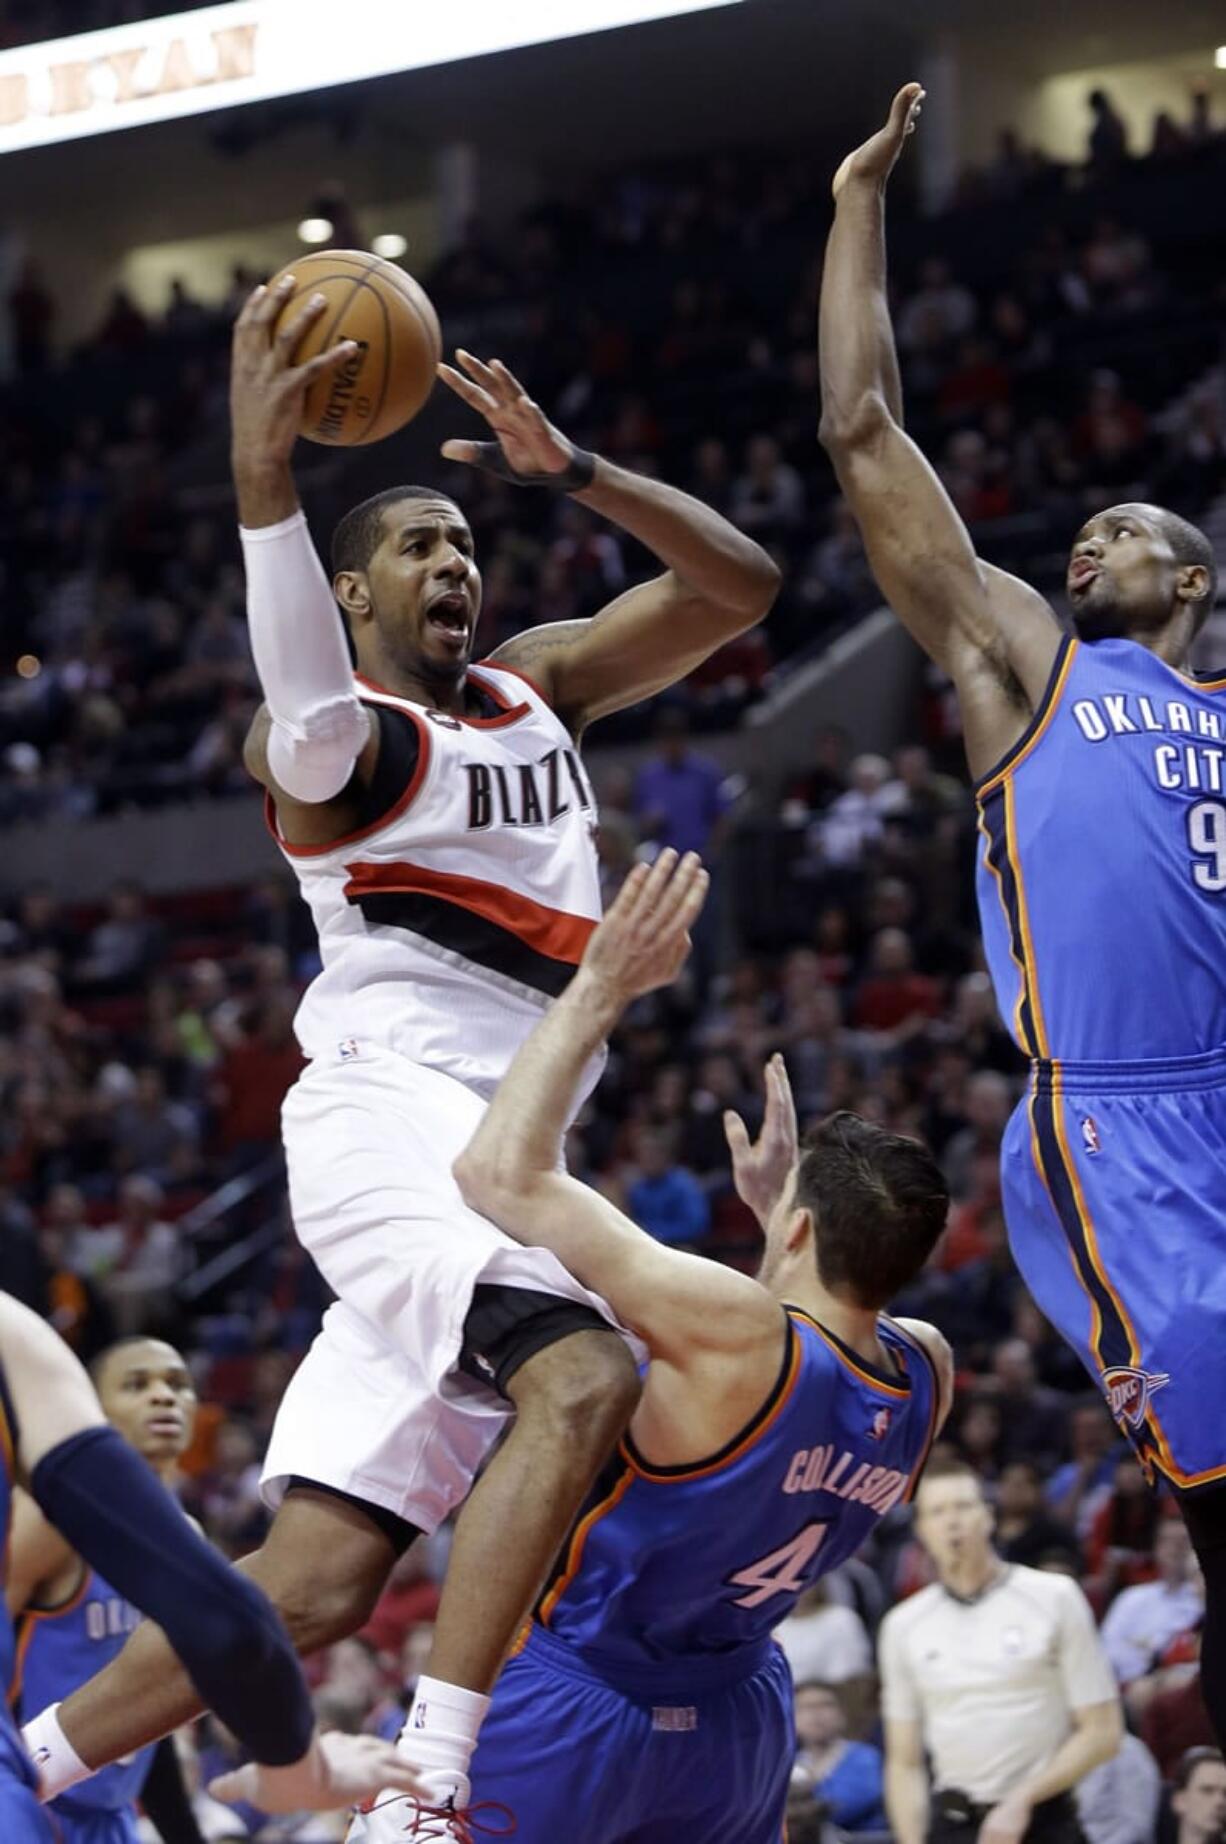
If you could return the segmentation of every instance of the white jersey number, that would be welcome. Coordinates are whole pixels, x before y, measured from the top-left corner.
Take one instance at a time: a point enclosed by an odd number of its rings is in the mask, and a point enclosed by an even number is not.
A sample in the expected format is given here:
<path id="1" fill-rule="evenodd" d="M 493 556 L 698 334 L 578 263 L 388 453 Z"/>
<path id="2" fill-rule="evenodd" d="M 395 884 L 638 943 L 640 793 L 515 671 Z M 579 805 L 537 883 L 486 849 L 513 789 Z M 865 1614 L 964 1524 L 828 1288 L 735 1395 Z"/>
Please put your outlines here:
<path id="1" fill-rule="evenodd" d="M 1192 866 L 1193 881 L 1203 890 L 1214 894 L 1226 890 L 1226 805 L 1219 801 L 1206 800 L 1196 803 L 1187 812 L 1187 825 L 1189 845 L 1197 861 Z"/>
<path id="2" fill-rule="evenodd" d="M 734 1604 L 754 1609 L 778 1594 L 798 1595 L 808 1586 L 808 1570 L 829 1528 L 828 1522 L 812 1522 L 786 1544 L 760 1558 L 728 1578 L 729 1585 L 747 1588 L 750 1592 L 734 1598 Z"/>

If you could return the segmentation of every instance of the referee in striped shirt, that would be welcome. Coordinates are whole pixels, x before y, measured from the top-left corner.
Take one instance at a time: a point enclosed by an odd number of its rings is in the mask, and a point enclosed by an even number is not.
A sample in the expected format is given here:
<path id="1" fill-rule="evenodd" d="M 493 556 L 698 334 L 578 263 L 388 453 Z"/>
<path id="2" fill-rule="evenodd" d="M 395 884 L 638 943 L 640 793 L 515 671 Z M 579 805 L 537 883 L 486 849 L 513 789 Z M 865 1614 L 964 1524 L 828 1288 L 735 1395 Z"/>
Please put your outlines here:
<path id="1" fill-rule="evenodd" d="M 1084 1844 L 1071 1791 L 1092 1768 L 1116 1754 L 1123 1732 L 1119 1693 L 1084 1594 L 1070 1577 L 1004 1563 L 992 1546 L 993 1516 L 976 1473 L 960 1461 L 930 1465 L 916 1498 L 916 1531 L 935 1565 L 938 1581 L 891 1610 L 881 1627 L 880 1660 L 886 1741 L 885 1801 L 897 1844 Z"/>

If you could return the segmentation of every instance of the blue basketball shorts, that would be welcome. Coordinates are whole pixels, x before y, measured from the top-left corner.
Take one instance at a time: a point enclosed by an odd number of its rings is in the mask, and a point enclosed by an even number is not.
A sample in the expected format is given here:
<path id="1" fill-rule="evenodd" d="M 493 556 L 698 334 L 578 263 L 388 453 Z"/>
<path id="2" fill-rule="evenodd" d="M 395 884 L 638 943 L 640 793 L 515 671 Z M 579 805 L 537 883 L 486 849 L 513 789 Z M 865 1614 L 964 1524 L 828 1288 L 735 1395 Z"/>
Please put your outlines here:
<path id="1" fill-rule="evenodd" d="M 499 1680 L 472 1766 L 472 1804 L 489 1799 L 511 1808 L 517 1822 L 514 1844 L 553 1844 L 582 1837 L 583 1844 L 677 1844 L 678 1839 L 720 1839 L 723 1844 L 781 1844 L 794 1744 L 791 1677 L 784 1655 L 773 1646 L 758 1669 L 734 1682 L 703 1682 L 704 1659 L 687 1680 L 684 1659 L 652 1685 L 650 1665 L 634 1687 L 596 1675 L 571 1649 L 535 1625 L 523 1650 L 508 1662 Z"/>
<path id="2" fill-rule="evenodd" d="M 1009 1121 L 1002 1149 L 1002 1200 L 1016 1264 L 1038 1306 L 1078 1353 L 1151 1478 L 1157 1472 L 1184 1489 L 1226 1480 L 1226 1424 L 1220 1407 L 1226 1396 L 1226 1049 L 1192 1058 L 1129 1064 L 1035 1063 L 1027 1095 Z"/>

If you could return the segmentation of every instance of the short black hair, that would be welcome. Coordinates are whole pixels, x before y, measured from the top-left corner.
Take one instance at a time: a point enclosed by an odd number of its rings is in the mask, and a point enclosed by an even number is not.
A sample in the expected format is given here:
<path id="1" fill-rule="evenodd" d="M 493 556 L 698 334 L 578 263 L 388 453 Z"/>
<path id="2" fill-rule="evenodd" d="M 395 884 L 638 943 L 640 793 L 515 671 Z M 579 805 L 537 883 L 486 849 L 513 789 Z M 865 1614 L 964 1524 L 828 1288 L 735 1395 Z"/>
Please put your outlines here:
<path id="1" fill-rule="evenodd" d="M 88 1366 L 88 1373 L 96 1388 L 100 1383 L 104 1372 L 113 1357 L 137 1346 L 153 1343 L 165 1345 L 170 1349 L 176 1349 L 165 1338 L 153 1333 L 140 1333 L 125 1336 L 107 1345 L 92 1358 Z"/>
<path id="2" fill-rule="evenodd" d="M 1173 1789 L 1178 1792 L 1186 1789 L 1197 1769 L 1205 1764 L 1224 1765 L 1223 1754 L 1218 1748 L 1206 1745 L 1199 1745 L 1187 1749 L 1178 1761 L 1173 1781 Z"/>
<path id="3" fill-rule="evenodd" d="M 1218 583 L 1218 570 L 1213 546 L 1205 533 L 1183 517 L 1165 508 L 1155 508 L 1161 529 L 1171 547 L 1177 563 L 1181 565 L 1199 565 L 1207 570 L 1209 582 L 1208 592 L 1200 603 L 1196 618 L 1197 631 L 1204 625 L 1216 602 Z"/>
<path id="4" fill-rule="evenodd" d="M 332 575 L 345 571 L 362 571 L 368 568 L 371 558 L 384 536 L 383 515 L 387 508 L 402 501 L 417 500 L 451 503 L 449 496 L 437 489 L 408 484 L 386 489 L 364 500 L 345 514 L 334 529 L 331 544 Z"/>
<path id="5" fill-rule="evenodd" d="M 943 1232 L 950 1202 L 948 1187 L 931 1153 L 918 1142 L 887 1131 L 846 1110 L 825 1118 L 806 1138 L 798 1165 L 795 1204 L 813 1214 L 818 1274 L 825 1287 L 847 1290 L 862 1307 L 881 1308 L 918 1275 Z"/>

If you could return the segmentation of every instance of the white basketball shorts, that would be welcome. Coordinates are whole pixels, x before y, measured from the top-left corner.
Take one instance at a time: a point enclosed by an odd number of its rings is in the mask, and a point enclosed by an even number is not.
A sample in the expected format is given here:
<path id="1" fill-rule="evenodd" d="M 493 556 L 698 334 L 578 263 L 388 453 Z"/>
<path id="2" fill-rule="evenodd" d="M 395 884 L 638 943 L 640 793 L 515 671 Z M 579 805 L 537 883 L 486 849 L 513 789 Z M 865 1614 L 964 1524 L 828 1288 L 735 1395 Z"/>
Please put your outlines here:
<path id="1" fill-rule="evenodd" d="M 276 1419 L 261 1479 L 265 1502 L 278 1505 L 290 1478 L 298 1475 L 379 1505 L 429 1534 L 466 1497 L 476 1471 L 514 1414 L 510 1404 L 455 1369 L 477 1281 L 531 1289 L 591 1307 L 612 1325 L 618 1324 L 604 1300 L 576 1282 L 551 1252 L 518 1244 L 464 1203 L 450 1171 L 483 1115 L 486 1103 L 458 1081 L 379 1046 L 349 1040 L 331 1057 L 314 1059 L 287 1096 L 282 1115 L 292 1213 L 297 1235 L 338 1297 L 286 1392 Z"/>

